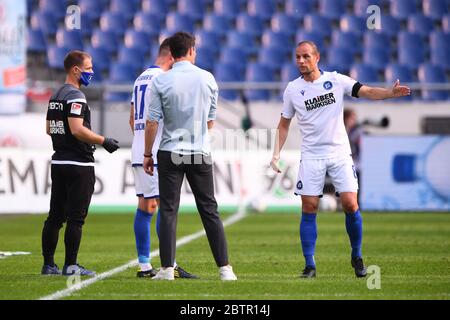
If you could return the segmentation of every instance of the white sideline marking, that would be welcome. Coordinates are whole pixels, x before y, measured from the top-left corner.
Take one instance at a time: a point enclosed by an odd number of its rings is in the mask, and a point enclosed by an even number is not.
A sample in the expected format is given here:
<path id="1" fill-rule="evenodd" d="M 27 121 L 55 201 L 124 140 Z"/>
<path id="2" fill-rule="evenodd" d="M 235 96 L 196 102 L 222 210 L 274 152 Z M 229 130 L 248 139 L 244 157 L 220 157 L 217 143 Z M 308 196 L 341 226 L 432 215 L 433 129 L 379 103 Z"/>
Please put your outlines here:
<path id="1" fill-rule="evenodd" d="M 103 273 L 99 274 L 92 278 L 82 281 L 75 285 L 69 288 L 55 292 L 55 293 L 45 296 L 39 298 L 39 300 L 58 300 L 71 295 L 73 293 L 91 285 L 96 282 L 103 279 L 108 278 L 116 274 L 124 271 L 129 268 L 134 267 L 138 265 L 138 261 L 139 260 L 135 259 L 123 265 Z M 205 229 L 184 237 L 178 240 L 177 241 L 176 247 L 179 247 L 199 238 L 206 234 Z M 234 214 L 227 219 L 223 223 L 224 227 L 231 225 L 239 221 L 245 217 L 245 209 L 241 207 L 238 212 Z M 159 250 L 155 250 L 151 252 L 151 258 L 159 256 Z"/>

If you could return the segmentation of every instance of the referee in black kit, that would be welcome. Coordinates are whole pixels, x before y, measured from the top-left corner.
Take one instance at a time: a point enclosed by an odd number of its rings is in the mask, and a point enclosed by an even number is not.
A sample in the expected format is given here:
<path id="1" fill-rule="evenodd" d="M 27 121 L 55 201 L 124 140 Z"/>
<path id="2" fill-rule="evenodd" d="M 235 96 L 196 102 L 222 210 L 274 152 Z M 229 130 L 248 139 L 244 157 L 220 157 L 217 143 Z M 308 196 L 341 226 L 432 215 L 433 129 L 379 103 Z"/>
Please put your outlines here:
<path id="1" fill-rule="evenodd" d="M 82 235 L 82 229 L 88 210 L 95 183 L 94 158 L 95 144 L 102 145 L 110 154 L 119 148 L 118 141 L 98 135 L 91 130 L 90 110 L 84 94 L 79 90 L 81 85 L 88 86 L 93 75 L 92 59 L 87 53 L 80 51 L 72 51 L 65 56 L 64 67 L 67 74 L 65 84 L 56 91 L 49 101 L 46 122 L 46 133 L 51 136 L 54 152 L 51 163 L 51 177 L 52 181 L 50 207 L 50 211 L 42 232 L 42 251 L 44 259 L 44 264 L 41 271 L 42 275 L 70 275 L 75 274 L 92 276 L 96 273 L 77 264 L 77 257 Z M 54 261 L 54 253 L 58 242 L 59 232 L 64 222 L 67 222 L 64 239 L 65 247 L 65 261 L 62 273 Z"/>
<path id="2" fill-rule="evenodd" d="M 217 203 L 214 195 L 213 172 L 208 131 L 213 125 L 216 115 L 216 107 L 218 96 L 218 86 L 212 74 L 195 66 L 196 49 L 194 36 L 184 32 L 178 32 L 169 39 L 170 50 L 175 62 L 170 70 L 153 79 L 150 91 L 150 101 L 145 130 L 145 139 L 144 170 L 152 176 L 154 160 L 151 152 L 160 119 L 163 119 L 164 126 L 157 156 L 159 173 L 160 207 L 160 247 L 161 269 L 153 279 L 160 280 L 174 280 L 174 268 L 176 237 L 176 228 L 181 186 L 185 175 L 193 192 L 195 199 L 216 264 L 219 268 L 220 280 L 238 280 L 228 262 L 228 252 L 224 229 L 217 210 Z"/>

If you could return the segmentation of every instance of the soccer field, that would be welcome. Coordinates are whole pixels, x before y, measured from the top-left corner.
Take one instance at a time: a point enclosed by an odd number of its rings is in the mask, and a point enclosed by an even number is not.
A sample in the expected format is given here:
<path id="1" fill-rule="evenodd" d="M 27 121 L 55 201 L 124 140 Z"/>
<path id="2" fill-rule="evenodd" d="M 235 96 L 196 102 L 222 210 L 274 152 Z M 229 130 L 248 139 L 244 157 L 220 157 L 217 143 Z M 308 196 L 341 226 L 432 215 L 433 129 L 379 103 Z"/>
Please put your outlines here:
<path id="1" fill-rule="evenodd" d="M 406 213 L 381 214 L 377 213 L 363 213 L 364 229 L 363 252 L 366 265 L 378 265 L 381 271 L 381 288 L 369 290 L 366 279 L 356 279 L 350 264 L 350 249 L 343 214 L 318 214 L 318 241 L 316 255 L 318 275 L 317 279 L 302 279 L 298 277 L 304 264 L 299 241 L 299 214 L 251 214 L 226 228 L 231 262 L 239 280 L 232 283 L 220 281 L 206 238 L 202 237 L 177 248 L 177 261 L 182 267 L 200 276 L 200 280 L 177 280 L 173 282 L 155 281 L 135 278 L 136 268 L 130 268 L 94 283 L 71 294 L 63 299 L 210 299 L 279 299 L 283 300 L 304 299 L 450 299 L 450 215 L 431 213 L 422 214 Z M 66 277 L 46 277 L 38 275 L 42 264 L 40 238 L 44 215 L 25 215 L 21 216 L 0 216 L 0 251 L 29 251 L 31 255 L 13 256 L 0 259 L 0 299 L 37 299 L 67 288 Z M 100 214 L 89 216 L 85 225 L 79 259 L 80 264 L 102 273 L 123 265 L 135 258 L 132 214 Z M 202 229 L 198 214 L 181 214 L 178 221 L 178 238 L 194 233 Z M 63 234 L 62 231 L 55 260 L 62 268 L 63 260 Z M 152 251 L 158 248 L 157 237 L 152 223 Z M 159 266 L 159 256 L 153 259 L 154 266 Z"/>

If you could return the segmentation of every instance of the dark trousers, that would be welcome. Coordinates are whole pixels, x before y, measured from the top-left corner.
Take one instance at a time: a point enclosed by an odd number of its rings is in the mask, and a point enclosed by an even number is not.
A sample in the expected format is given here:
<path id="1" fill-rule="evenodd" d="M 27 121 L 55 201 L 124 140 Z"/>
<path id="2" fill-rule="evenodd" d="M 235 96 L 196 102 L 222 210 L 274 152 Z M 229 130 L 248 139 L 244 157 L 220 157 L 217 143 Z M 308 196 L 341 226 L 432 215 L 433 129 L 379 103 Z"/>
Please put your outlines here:
<path id="1" fill-rule="evenodd" d="M 82 235 L 82 227 L 85 221 L 93 192 L 95 183 L 94 166 L 58 165 L 52 164 L 51 169 L 51 177 L 52 181 L 50 207 L 49 215 L 45 222 L 42 234 L 42 251 L 44 258 L 44 264 L 54 265 L 54 254 L 58 243 L 59 231 L 65 222 L 67 222 L 64 241 L 65 243 L 65 265 L 72 265 L 77 263 L 77 257 Z"/>
<path id="2" fill-rule="evenodd" d="M 213 170 L 210 156 L 197 155 L 179 157 L 181 156 L 165 151 L 159 151 L 157 157 L 158 161 L 160 201 L 160 230 L 159 243 L 161 263 L 161 267 L 170 267 L 174 264 L 176 248 L 176 236 L 177 216 L 179 207 L 181 187 L 185 175 L 193 192 L 198 210 L 216 263 L 218 267 L 228 265 L 228 258 L 227 245 L 223 225 L 218 214 L 217 205 L 214 194 L 213 174 Z"/>

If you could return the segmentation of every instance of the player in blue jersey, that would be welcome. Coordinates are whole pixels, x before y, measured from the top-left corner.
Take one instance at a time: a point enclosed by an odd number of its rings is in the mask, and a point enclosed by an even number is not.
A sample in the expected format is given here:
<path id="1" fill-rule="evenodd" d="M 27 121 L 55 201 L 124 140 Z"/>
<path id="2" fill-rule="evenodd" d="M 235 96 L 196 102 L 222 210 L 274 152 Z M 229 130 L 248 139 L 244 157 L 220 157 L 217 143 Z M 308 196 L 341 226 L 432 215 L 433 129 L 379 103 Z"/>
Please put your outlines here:
<path id="1" fill-rule="evenodd" d="M 155 64 L 146 69 L 136 80 L 134 84 L 131 105 L 129 122 L 131 129 L 134 134 L 132 146 L 132 164 L 134 176 L 136 193 L 138 200 L 138 206 L 135 217 L 134 226 L 136 245 L 138 256 L 139 266 L 138 277 L 153 277 L 156 273 L 150 262 L 150 227 L 152 218 L 159 206 L 158 172 L 156 168 L 154 176 L 147 175 L 143 169 L 144 152 L 146 113 L 150 99 L 150 89 L 152 80 L 160 74 L 170 69 L 175 60 L 171 56 L 168 38 L 161 43 L 158 55 Z M 174 274 L 175 278 L 197 278 L 197 276 L 190 274 L 184 270 L 175 263 Z M 163 125 L 161 122 L 155 142 L 153 153 L 156 154 L 160 142 Z M 156 224 L 157 232 L 159 237 L 159 215 L 158 213 Z"/>
<path id="2" fill-rule="evenodd" d="M 316 215 L 319 202 L 319 198 L 322 194 L 326 175 L 328 173 L 337 192 L 339 193 L 346 218 L 345 222 L 351 245 L 351 263 L 357 277 L 366 277 L 366 269 L 363 263 L 362 254 L 362 220 L 357 199 L 358 185 L 355 168 L 351 155 L 349 140 L 344 125 L 343 116 L 344 94 L 375 100 L 380 100 L 405 96 L 410 94 L 410 89 L 405 86 L 401 86 L 398 80 L 390 89 L 370 87 L 337 72 L 324 72 L 318 68 L 320 54 L 315 44 L 310 41 L 304 41 L 299 43 L 296 49 L 296 60 L 301 76 L 288 84 L 283 97 L 284 105 L 278 127 L 278 132 L 273 157 L 270 165 L 276 172 L 280 172 L 278 164 L 281 149 L 286 140 L 291 119 L 296 116 L 303 139 L 301 150 L 301 158 L 295 194 L 301 195 L 302 203 L 302 217 L 300 227 L 300 235 L 303 253 L 307 264 L 300 277 L 311 278 L 316 276 L 316 267 L 314 257 L 317 234 Z"/>

